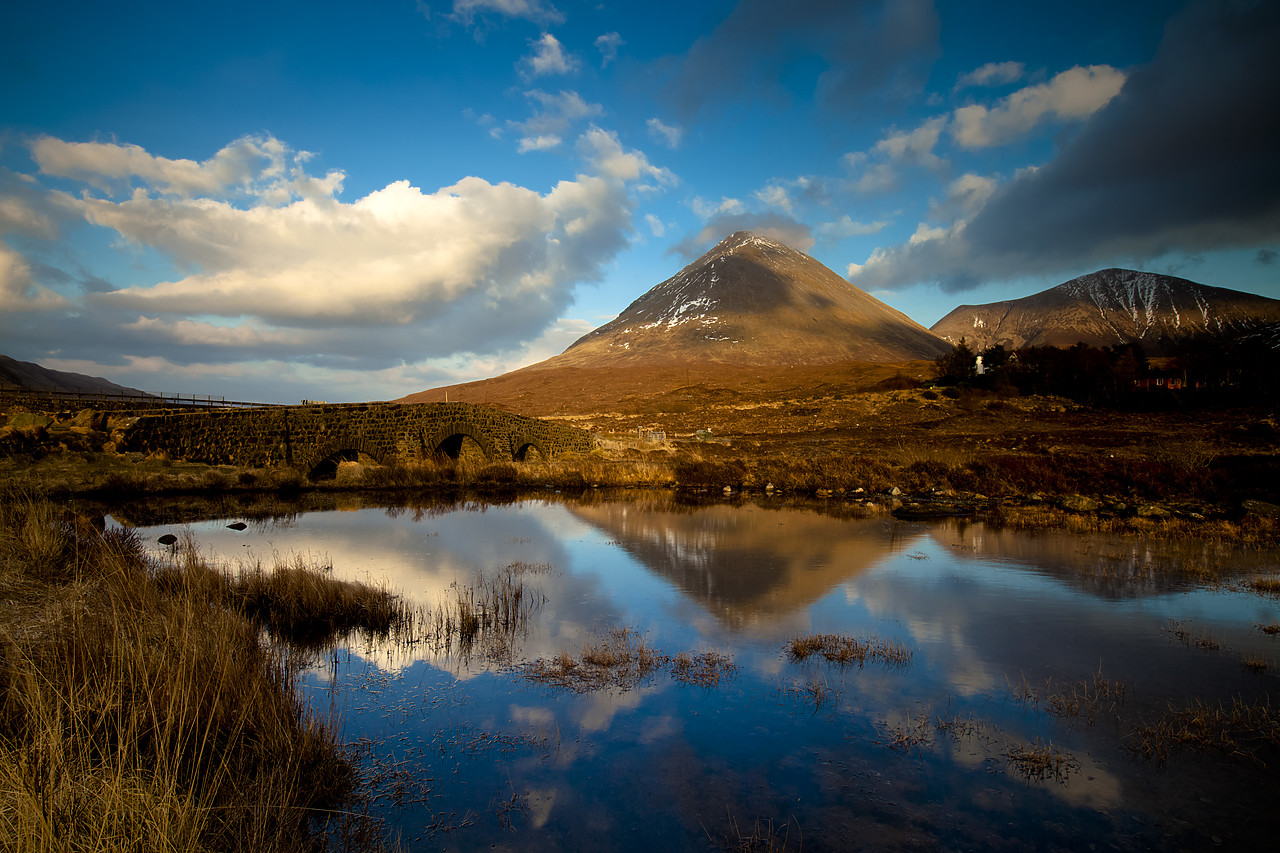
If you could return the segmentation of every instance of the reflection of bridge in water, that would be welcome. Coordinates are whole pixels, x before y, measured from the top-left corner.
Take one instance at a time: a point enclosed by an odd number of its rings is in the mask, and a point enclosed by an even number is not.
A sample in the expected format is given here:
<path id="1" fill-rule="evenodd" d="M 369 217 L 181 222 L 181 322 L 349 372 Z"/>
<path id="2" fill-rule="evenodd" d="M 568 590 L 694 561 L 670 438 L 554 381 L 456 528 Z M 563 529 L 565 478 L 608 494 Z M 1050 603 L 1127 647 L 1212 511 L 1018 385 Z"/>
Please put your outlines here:
<path id="1" fill-rule="evenodd" d="M 458 458 L 469 445 L 489 460 L 524 460 L 535 455 L 546 460 L 570 451 L 587 452 L 595 446 L 590 434 L 575 428 L 465 403 L 433 403 L 411 404 L 371 403 L 361 404 L 286 406 L 253 409 L 174 412 L 140 417 L 126 432 L 121 450 L 149 453 L 162 451 L 177 459 L 250 467 L 293 466 L 310 472 L 363 456 L 384 463 L 443 455 Z"/>

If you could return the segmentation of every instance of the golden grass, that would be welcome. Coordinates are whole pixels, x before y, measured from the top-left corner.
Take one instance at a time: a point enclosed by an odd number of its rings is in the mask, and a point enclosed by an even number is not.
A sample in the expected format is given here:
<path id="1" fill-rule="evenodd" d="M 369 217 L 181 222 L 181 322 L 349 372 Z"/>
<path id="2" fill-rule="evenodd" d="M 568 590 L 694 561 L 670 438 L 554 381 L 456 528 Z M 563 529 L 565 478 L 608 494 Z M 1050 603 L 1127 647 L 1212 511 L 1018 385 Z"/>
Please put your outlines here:
<path id="1" fill-rule="evenodd" d="M 896 640 L 884 640 L 874 637 L 864 639 L 840 634 L 823 633 L 805 635 L 793 638 L 785 648 L 790 659 L 794 662 L 802 662 L 815 655 L 819 656 L 826 661 L 844 666 L 854 664 L 861 667 L 869 661 L 893 667 L 904 667 L 910 664 L 914 653 L 911 648 Z"/>
<path id="2" fill-rule="evenodd" d="M 45 503 L 10 494 L 0 501 L 0 583 L 5 588 L 0 613 L 0 848 L 27 851 L 128 849 L 189 851 L 216 849 L 303 850 L 322 846 L 324 818 L 349 795 L 357 779 L 328 725 L 305 707 L 296 689 L 294 652 L 262 635 L 261 622 L 209 596 L 211 569 L 193 575 L 193 583 L 160 582 L 137 537 L 126 531 L 99 532 Z"/>

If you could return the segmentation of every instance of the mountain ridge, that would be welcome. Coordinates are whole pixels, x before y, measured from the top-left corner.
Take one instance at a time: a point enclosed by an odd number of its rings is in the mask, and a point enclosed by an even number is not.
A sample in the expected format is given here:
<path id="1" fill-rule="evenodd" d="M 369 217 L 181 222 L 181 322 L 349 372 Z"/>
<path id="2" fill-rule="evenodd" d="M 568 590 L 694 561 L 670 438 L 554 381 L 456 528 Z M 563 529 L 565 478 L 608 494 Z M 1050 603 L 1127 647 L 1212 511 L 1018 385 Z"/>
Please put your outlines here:
<path id="1" fill-rule="evenodd" d="M 1180 338 L 1203 333 L 1265 334 L 1280 321 L 1280 300 L 1160 274 L 1119 268 L 1109 268 L 1084 275 L 1026 297 L 983 304 L 958 306 L 931 327 L 936 334 L 953 344 L 962 338 L 976 351 L 999 343 L 1010 349 L 1032 346 L 1071 346 L 1080 341 L 1095 346 L 1111 346 L 1137 341 L 1152 354 L 1167 354 Z"/>
<path id="2" fill-rule="evenodd" d="M 146 392 L 117 384 L 105 378 L 47 368 L 36 363 L 20 361 L 5 355 L 0 355 L 0 389 L 70 392 L 82 392 L 119 395 L 148 396 Z"/>

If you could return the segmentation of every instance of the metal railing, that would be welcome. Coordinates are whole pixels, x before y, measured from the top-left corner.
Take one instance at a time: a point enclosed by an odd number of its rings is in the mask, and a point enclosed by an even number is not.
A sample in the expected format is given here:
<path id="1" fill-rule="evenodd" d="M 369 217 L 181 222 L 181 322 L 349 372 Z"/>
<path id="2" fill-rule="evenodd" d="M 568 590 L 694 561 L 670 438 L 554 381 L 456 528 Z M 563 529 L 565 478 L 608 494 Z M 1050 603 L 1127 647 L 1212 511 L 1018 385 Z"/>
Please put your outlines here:
<path id="1" fill-rule="evenodd" d="M 241 401 L 229 401 L 221 396 L 174 393 L 154 394 L 84 390 L 33 387 L 0 388 L 0 398 L 29 398 L 52 401 L 63 404 L 110 404 L 121 407 L 154 408 L 251 408 L 278 406 L 282 404 Z"/>

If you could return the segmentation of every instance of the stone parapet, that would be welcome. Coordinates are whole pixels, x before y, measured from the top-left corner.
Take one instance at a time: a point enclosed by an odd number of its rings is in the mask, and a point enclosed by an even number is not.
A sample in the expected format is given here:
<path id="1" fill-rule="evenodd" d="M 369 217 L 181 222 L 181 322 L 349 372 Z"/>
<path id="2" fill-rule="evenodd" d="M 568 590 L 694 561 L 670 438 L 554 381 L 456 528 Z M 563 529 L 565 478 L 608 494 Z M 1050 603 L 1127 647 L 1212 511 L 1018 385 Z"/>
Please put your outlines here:
<path id="1" fill-rule="evenodd" d="M 371 403 L 286 406 L 252 409 L 175 412 L 142 416 L 124 433 L 122 450 L 147 453 L 164 452 L 174 458 L 245 467 L 291 466 L 311 470 L 324 461 L 359 453 L 384 463 L 427 457 L 443 453 L 456 457 L 465 437 L 476 442 L 490 461 L 502 459 L 523 460 L 531 447 L 548 460 L 565 452 L 589 452 L 595 445 L 592 435 L 575 428 L 466 403 L 432 403 L 410 404 Z"/>

